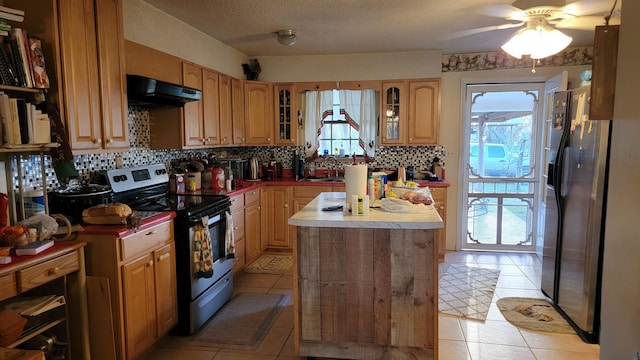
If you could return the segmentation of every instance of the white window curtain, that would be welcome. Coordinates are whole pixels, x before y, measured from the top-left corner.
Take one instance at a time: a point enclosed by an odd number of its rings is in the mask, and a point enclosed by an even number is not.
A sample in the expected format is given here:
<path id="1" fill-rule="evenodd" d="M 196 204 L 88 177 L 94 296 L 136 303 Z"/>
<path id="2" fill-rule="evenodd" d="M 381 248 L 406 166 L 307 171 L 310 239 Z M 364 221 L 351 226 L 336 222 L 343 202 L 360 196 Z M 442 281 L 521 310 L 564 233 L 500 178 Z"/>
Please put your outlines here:
<path id="1" fill-rule="evenodd" d="M 341 109 L 349 116 L 347 120 L 351 122 L 351 126 L 358 130 L 359 134 L 359 144 L 369 156 L 373 157 L 375 153 L 376 121 L 376 93 L 374 89 L 356 90 L 339 90 L 339 96 Z M 307 157 L 311 157 L 318 149 L 319 145 L 318 139 L 324 118 L 332 113 L 333 109 L 333 90 L 327 90 L 325 91 L 307 91 L 305 95 L 304 123 L 305 151 Z"/>
<path id="2" fill-rule="evenodd" d="M 333 105 L 331 89 L 326 91 L 307 91 L 305 95 L 304 126 L 305 150 L 306 157 L 311 157 L 318 150 L 319 144 L 318 139 L 323 122 L 324 116 L 323 112 L 331 110 Z"/>
<path id="3" fill-rule="evenodd" d="M 359 131 L 359 143 L 368 156 L 374 157 L 375 153 L 376 119 L 375 120 L 376 108 L 376 94 L 374 89 L 366 89 L 357 91 L 349 90 L 339 90 L 340 104 L 341 108 L 345 110 L 350 119 L 346 120 L 356 122 L 351 125 Z"/>

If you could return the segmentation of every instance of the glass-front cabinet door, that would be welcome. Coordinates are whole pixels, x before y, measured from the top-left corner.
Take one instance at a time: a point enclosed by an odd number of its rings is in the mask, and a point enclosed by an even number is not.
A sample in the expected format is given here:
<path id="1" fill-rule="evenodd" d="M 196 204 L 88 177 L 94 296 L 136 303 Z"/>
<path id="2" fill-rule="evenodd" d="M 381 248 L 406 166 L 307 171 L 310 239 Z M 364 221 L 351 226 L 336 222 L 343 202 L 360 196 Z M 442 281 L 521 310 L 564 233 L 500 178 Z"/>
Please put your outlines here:
<path id="1" fill-rule="evenodd" d="M 382 145 L 396 145 L 405 143 L 406 133 L 406 83 L 402 82 L 383 82 L 382 87 L 382 103 L 381 116 L 382 120 L 380 126 L 380 140 Z"/>
<path id="2" fill-rule="evenodd" d="M 274 93 L 276 114 L 276 144 L 281 145 L 296 145 L 297 125 L 297 106 L 295 106 L 295 99 L 294 84 L 276 84 L 274 87 L 275 95 Z"/>

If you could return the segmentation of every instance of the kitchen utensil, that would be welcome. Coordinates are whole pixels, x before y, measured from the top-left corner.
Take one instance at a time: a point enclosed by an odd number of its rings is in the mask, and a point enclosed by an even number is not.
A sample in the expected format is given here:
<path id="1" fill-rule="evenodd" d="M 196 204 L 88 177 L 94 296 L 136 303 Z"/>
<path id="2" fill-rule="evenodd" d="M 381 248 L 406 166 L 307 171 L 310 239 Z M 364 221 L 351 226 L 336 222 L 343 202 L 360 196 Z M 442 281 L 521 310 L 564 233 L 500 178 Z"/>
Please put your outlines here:
<path id="1" fill-rule="evenodd" d="M 258 160 L 256 157 L 252 157 L 249 162 L 249 180 L 257 180 L 259 179 L 260 167 Z"/>

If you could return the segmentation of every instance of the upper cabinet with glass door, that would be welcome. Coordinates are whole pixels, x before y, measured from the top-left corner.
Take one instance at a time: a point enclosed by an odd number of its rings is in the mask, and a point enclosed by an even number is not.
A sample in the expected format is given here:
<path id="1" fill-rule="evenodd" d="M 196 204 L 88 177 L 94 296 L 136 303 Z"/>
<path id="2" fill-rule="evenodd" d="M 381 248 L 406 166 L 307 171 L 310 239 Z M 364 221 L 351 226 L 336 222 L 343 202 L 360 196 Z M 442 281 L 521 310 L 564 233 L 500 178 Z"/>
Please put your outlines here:
<path id="1" fill-rule="evenodd" d="M 382 82 L 382 88 L 380 134 L 380 145 L 437 145 L 439 140 L 440 84 L 440 79 L 418 79 L 416 80 L 401 80 L 390 82 Z"/>
<path id="2" fill-rule="evenodd" d="M 295 85 L 291 83 L 274 84 L 275 116 L 276 116 L 275 123 L 276 124 L 275 133 L 276 145 L 296 145 L 297 131 L 297 110 L 295 92 Z"/>
<path id="3" fill-rule="evenodd" d="M 407 127 L 406 104 L 407 98 L 406 83 L 402 81 L 397 82 L 383 82 L 382 87 L 382 108 L 381 110 L 382 120 L 380 124 L 380 143 L 383 145 L 401 145 L 405 143 Z"/>

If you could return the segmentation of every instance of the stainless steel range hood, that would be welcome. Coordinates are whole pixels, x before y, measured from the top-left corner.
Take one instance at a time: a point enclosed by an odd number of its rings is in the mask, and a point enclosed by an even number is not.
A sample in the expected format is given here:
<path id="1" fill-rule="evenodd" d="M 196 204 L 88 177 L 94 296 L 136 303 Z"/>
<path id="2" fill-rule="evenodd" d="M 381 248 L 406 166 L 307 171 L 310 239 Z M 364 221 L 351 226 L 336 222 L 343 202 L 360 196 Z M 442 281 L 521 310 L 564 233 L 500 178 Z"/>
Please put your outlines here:
<path id="1" fill-rule="evenodd" d="M 190 88 L 177 84 L 170 83 L 142 76 L 127 74 L 127 87 L 128 101 L 129 105 L 155 108 L 160 107 L 164 108 L 169 107 L 182 107 L 187 102 L 200 100 L 202 95 L 201 90 Z"/>

